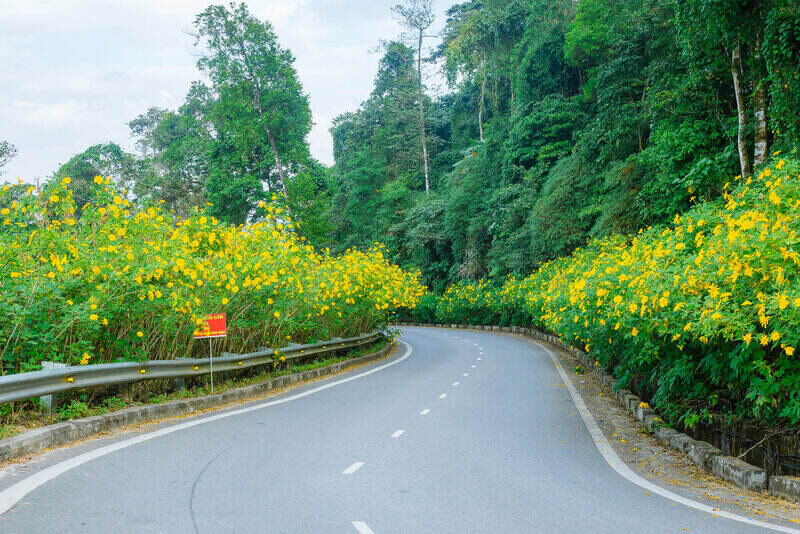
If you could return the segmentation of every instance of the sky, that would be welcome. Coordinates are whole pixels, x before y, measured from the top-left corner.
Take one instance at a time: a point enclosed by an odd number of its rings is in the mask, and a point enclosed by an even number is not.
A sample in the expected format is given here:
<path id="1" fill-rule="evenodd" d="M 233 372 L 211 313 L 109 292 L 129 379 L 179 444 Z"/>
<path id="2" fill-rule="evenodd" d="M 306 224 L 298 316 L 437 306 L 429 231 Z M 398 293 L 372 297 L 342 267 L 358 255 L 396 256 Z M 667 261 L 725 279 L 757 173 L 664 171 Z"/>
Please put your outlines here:
<path id="1" fill-rule="evenodd" d="M 192 80 L 203 78 L 196 68 L 197 53 L 191 33 L 193 18 L 213 1 L 207 0 L 0 0 L 0 139 L 16 145 L 19 154 L 3 170 L 0 182 L 21 180 L 31 182 L 51 175 L 63 162 L 92 145 L 112 141 L 131 151 L 135 148 L 126 123 L 153 106 L 174 109 L 181 104 Z M 333 163 L 331 138 L 328 129 L 335 116 L 354 109 L 369 95 L 380 58 L 377 48 L 381 40 L 399 36 L 403 30 L 389 9 L 399 0 L 252 0 L 247 2 L 251 13 L 272 23 L 282 45 L 295 55 L 298 74 L 310 99 L 314 123 L 309 139 L 312 155 L 325 164 Z M 444 13 L 454 0 L 433 0 L 438 15 L 433 31 L 437 34 L 444 21 Z M 431 83 L 433 91 L 442 91 L 440 83 Z"/>

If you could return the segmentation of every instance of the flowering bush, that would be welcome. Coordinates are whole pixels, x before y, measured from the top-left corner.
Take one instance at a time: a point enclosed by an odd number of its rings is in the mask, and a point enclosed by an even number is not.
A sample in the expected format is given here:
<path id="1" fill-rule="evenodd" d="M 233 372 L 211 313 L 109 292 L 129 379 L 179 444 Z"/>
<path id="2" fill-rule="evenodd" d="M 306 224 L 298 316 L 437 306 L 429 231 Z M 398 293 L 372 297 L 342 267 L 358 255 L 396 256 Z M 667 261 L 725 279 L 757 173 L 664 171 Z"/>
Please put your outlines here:
<path id="1" fill-rule="evenodd" d="M 122 192 L 115 192 L 108 179 L 96 177 L 91 202 L 77 209 L 73 200 L 69 177 L 43 191 L 23 186 L 3 186 L 0 192 L 0 345 L 2 374 L 38 369 L 42 359 L 78 364 L 110 362 L 116 359 L 167 359 L 205 353 L 206 345 L 192 344 L 192 332 L 206 313 L 227 312 L 229 334 L 220 350 L 248 351 L 264 345 L 281 346 L 287 343 L 358 334 L 384 324 L 393 307 L 414 306 L 424 291 L 416 273 L 408 273 L 389 263 L 381 245 L 364 252 L 352 250 L 338 256 L 316 251 L 294 232 L 289 218 L 278 205 L 261 204 L 259 222 L 239 227 L 225 226 L 199 209 L 187 219 L 179 219 L 158 206 L 134 207 Z"/>
<path id="2" fill-rule="evenodd" d="M 649 228 L 630 238 L 619 236 L 596 239 L 568 257 L 549 262 L 523 280 L 508 279 L 501 287 L 491 287 L 486 282 L 464 283 L 451 287 L 436 305 L 437 320 L 444 322 L 535 325 L 587 349 L 600 364 L 613 371 L 622 387 L 632 387 L 671 419 L 689 426 L 718 417 L 757 418 L 768 423 L 800 422 L 800 355 L 795 352 L 800 342 L 800 257 L 796 248 L 800 242 L 800 165 L 797 161 L 780 159 L 754 177 L 736 177 L 719 200 L 698 205 L 665 227 Z"/>

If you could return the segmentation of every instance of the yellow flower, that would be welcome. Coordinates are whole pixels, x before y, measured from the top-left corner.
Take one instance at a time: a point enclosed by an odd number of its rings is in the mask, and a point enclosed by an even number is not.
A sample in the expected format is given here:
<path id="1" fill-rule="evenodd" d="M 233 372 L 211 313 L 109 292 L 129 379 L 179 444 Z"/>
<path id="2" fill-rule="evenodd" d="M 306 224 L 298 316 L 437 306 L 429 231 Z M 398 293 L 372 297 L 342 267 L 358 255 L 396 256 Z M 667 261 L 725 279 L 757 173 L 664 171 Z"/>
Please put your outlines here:
<path id="1" fill-rule="evenodd" d="M 763 334 L 760 337 L 760 344 L 763 346 L 765 346 L 769 344 L 769 337 Z"/>
<path id="2" fill-rule="evenodd" d="M 93 321 L 99 320 L 98 319 L 98 315 L 96 314 L 91 314 L 90 316 L 90 320 Z"/>
<path id="3" fill-rule="evenodd" d="M 71 178 L 69 177 L 64 177 L 61 182 L 63 186 L 64 185 L 67 185 L 71 183 Z"/>
<path id="4" fill-rule="evenodd" d="M 227 305 L 229 303 L 229 299 L 226 297 L 224 297 L 221 302 L 222 302 L 223 305 Z"/>
<path id="5" fill-rule="evenodd" d="M 145 334 L 141 331 L 137 331 L 136 335 L 138 336 L 136 337 L 142 338 L 144 335 Z"/>
<path id="6" fill-rule="evenodd" d="M 57 203 L 59 200 L 59 198 L 57 194 L 52 194 L 49 198 L 49 202 L 52 203 Z"/>
<path id="7" fill-rule="evenodd" d="M 95 184 L 100 185 L 102 185 L 104 181 L 103 177 L 101 176 L 95 176 L 93 180 Z"/>
<path id="8" fill-rule="evenodd" d="M 638 331 L 634 326 L 631 333 L 633 337 L 639 336 L 638 335 Z"/>
<path id="9" fill-rule="evenodd" d="M 273 316 L 276 318 L 280 318 L 281 315 L 280 312 L 276 311 L 273 314 Z"/>
<path id="10" fill-rule="evenodd" d="M 789 356 L 792 356 L 794 352 L 794 347 L 788 346 L 787 345 L 784 349 L 785 353 Z"/>
<path id="11" fill-rule="evenodd" d="M 770 340 L 774 342 L 779 340 L 781 336 L 779 332 L 775 331 L 773 331 L 770 335 Z"/>
<path id="12" fill-rule="evenodd" d="M 751 343 L 752 339 L 752 334 L 750 333 L 748 333 L 743 336 L 743 340 L 745 341 L 746 345 L 748 345 Z"/>

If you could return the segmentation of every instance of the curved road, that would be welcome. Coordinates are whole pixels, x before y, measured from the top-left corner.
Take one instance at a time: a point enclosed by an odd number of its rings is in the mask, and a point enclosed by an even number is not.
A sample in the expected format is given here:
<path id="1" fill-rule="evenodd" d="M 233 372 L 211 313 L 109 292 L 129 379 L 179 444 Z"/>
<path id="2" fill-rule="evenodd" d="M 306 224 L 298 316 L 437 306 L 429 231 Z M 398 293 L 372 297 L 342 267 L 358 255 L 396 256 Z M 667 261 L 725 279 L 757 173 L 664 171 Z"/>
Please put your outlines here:
<path id="1" fill-rule="evenodd" d="M 157 435 L 139 434 L 134 443 L 98 441 L 93 453 L 79 451 L 33 476 L 0 491 L 0 506 L 16 505 L 0 517 L 1 533 L 73 532 L 78 533 L 265 533 L 658 533 L 754 533 L 766 530 L 717 516 L 653 495 L 619 475 L 601 456 L 550 358 L 537 344 L 521 338 L 481 332 L 406 328 L 397 354 L 389 361 L 291 391 L 280 397 L 226 412 L 190 419 Z M 102 446 L 119 449 L 103 455 Z"/>

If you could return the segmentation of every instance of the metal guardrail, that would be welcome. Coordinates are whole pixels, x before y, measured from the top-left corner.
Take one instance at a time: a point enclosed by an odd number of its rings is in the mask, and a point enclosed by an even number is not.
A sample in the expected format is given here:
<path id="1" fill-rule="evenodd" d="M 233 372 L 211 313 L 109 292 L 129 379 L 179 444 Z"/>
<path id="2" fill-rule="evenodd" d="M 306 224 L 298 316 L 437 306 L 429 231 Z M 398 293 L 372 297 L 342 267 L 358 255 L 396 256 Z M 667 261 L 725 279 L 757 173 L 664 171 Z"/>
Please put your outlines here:
<path id="1" fill-rule="evenodd" d="M 148 380 L 200 376 L 209 373 L 209 358 L 197 359 L 159 360 L 88 365 L 29 372 L 0 377 L 0 403 L 9 402 L 85 388 L 116 385 Z M 367 334 L 344 339 L 335 338 L 328 341 L 304 345 L 293 345 L 275 350 L 271 349 L 245 354 L 226 354 L 213 359 L 214 372 L 229 371 L 274 363 L 276 353 L 289 361 L 370 344 L 383 336 L 379 331 Z"/>

